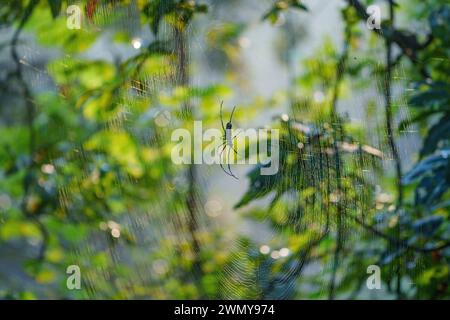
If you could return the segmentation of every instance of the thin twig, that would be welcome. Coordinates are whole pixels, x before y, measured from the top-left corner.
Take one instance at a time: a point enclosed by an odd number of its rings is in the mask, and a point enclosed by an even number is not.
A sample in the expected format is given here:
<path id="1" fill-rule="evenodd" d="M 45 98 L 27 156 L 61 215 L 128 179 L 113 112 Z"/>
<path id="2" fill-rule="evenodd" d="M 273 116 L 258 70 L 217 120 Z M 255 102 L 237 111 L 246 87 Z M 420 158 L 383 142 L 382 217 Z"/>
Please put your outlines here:
<path id="1" fill-rule="evenodd" d="M 397 195 L 396 213 L 398 217 L 403 204 L 403 186 L 401 181 L 402 177 L 402 166 L 400 157 L 394 136 L 393 128 L 392 95 L 391 85 L 392 79 L 392 41 L 390 37 L 385 38 L 386 52 L 386 68 L 384 86 L 385 109 L 386 119 L 386 126 L 388 141 L 393 157 L 395 164 L 396 175 Z M 401 295 L 401 290 L 400 261 L 398 261 L 396 269 L 397 277 L 396 291 L 399 298 Z M 389 4 L 389 20 L 392 27 L 394 27 L 395 17 L 393 0 L 388 0 Z M 400 238 L 400 218 L 397 223 L 396 232 L 397 232 L 396 237 L 398 241 Z M 399 249 L 397 245 L 397 250 Z"/>
<path id="2" fill-rule="evenodd" d="M 347 61 L 349 48 L 348 44 L 351 35 L 349 27 L 346 26 L 344 45 L 343 51 L 337 65 L 336 77 L 333 90 L 334 89 L 331 108 L 332 115 L 333 137 L 333 147 L 336 171 L 337 195 L 337 235 L 336 244 L 333 261 L 332 272 L 329 288 L 329 298 L 330 300 L 334 299 L 336 282 L 336 278 L 340 255 L 342 249 L 343 235 L 343 227 L 342 223 L 345 212 L 342 202 L 343 191 L 341 177 L 341 157 L 338 142 L 343 137 L 343 130 L 340 121 L 337 109 L 337 102 L 339 98 L 339 87 L 344 74 Z"/>
<path id="3" fill-rule="evenodd" d="M 22 88 L 27 114 L 26 120 L 29 132 L 29 151 L 30 159 L 23 182 L 24 194 L 21 207 L 26 218 L 31 218 L 35 223 L 41 233 L 42 241 L 37 260 L 41 262 L 44 258 L 49 238 L 49 233 L 45 226 L 39 219 L 35 213 L 33 217 L 27 212 L 26 205 L 27 198 L 29 193 L 30 185 L 29 177 L 31 177 L 34 165 L 33 161 L 35 150 L 36 139 L 34 126 L 35 108 L 33 97 L 31 92 L 24 78 L 23 71 L 23 64 L 19 56 L 17 47 L 21 33 L 25 25 L 32 13 L 34 8 L 38 4 L 39 0 L 32 0 L 28 5 L 20 22 L 12 37 L 10 44 L 11 51 L 10 52 L 16 68 L 11 75 L 14 75 Z"/>
<path id="4" fill-rule="evenodd" d="M 193 254 L 194 257 L 193 262 L 193 272 L 196 278 L 201 293 L 202 291 L 201 278 L 203 274 L 200 257 L 201 253 L 201 247 L 197 237 L 198 223 L 197 218 L 197 214 L 199 210 L 199 206 L 197 202 L 196 194 L 198 181 L 195 164 L 190 164 L 187 173 L 187 179 L 189 182 L 189 187 L 186 199 L 186 203 L 189 214 L 189 218 L 188 229 L 191 237 Z M 178 60 L 178 69 L 179 79 L 177 79 L 180 85 L 187 87 L 189 85 L 188 54 L 187 49 L 188 44 L 186 40 L 186 34 L 185 30 L 186 26 L 182 26 L 174 28 Z M 193 114 L 192 106 L 186 101 L 183 107 L 183 111 L 189 116 Z"/>
<path id="5" fill-rule="evenodd" d="M 384 233 L 375 227 L 365 223 L 364 221 L 353 215 L 348 214 L 346 215 L 356 222 L 362 227 L 375 235 L 388 241 L 392 244 L 402 248 L 422 253 L 428 253 L 442 250 L 446 248 L 450 247 L 450 242 L 446 242 L 440 245 L 428 248 L 423 247 L 419 247 L 414 245 L 409 244 L 407 240 L 399 239 L 397 237 L 393 237 L 389 235 Z"/>

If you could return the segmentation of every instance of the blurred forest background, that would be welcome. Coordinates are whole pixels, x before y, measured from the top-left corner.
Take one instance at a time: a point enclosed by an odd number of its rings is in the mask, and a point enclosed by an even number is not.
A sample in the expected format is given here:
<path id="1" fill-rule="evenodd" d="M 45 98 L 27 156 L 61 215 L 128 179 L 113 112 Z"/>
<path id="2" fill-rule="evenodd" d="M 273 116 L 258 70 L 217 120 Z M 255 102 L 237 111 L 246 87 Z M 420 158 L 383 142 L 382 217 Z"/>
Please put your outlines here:
<path id="1" fill-rule="evenodd" d="M 134 299 L 448 299 L 450 274 L 450 82 L 450 7 L 446 0 L 321 0 L 108 0 L 2 0 L 0 10 L 0 295 L 3 299 Z M 280 170 L 276 175 L 262 176 L 257 165 L 232 166 L 239 180 L 227 176 L 218 165 L 173 165 L 171 131 L 177 128 L 192 128 L 193 120 L 202 120 L 204 128 L 220 128 L 219 104 L 223 99 L 225 119 L 236 104 L 234 126 L 242 128 L 277 127 L 280 131 Z M 373 3 L 381 7 L 381 29 L 368 29 L 366 8 Z M 66 268 L 76 264 L 81 270 L 81 290 L 68 290 Z M 381 266 L 381 290 L 367 289 L 368 266 Z M 76 4 L 81 10 L 81 29 L 67 28 L 67 7 Z"/>

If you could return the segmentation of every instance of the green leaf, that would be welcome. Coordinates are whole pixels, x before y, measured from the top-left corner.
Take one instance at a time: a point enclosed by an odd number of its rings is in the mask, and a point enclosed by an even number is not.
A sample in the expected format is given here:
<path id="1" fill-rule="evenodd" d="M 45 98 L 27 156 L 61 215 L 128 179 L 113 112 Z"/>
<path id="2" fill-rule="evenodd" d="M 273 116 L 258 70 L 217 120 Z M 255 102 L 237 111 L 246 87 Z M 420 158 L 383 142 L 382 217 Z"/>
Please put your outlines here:
<path id="1" fill-rule="evenodd" d="M 432 236 L 439 227 L 443 222 L 444 220 L 443 216 L 439 215 L 431 215 L 433 216 L 428 216 L 424 218 L 417 220 L 413 223 L 413 227 L 416 232 L 427 236 Z"/>
<path id="2" fill-rule="evenodd" d="M 450 149 L 441 150 L 436 154 L 426 158 L 415 165 L 411 171 L 406 174 L 402 180 L 403 184 L 408 184 L 419 178 L 428 172 L 441 168 L 448 165 L 448 159 L 450 155 Z"/>
<path id="3" fill-rule="evenodd" d="M 62 2 L 62 0 L 48 0 L 48 1 L 51 11 L 53 18 L 57 17 L 59 14 L 61 10 Z"/>
<path id="4" fill-rule="evenodd" d="M 170 45 L 171 44 L 167 41 L 164 41 L 156 40 L 152 42 L 151 42 L 147 48 L 149 53 L 152 54 L 158 53 L 161 54 L 167 54 L 171 52 Z"/>
<path id="5" fill-rule="evenodd" d="M 422 157 L 429 154 L 433 153 L 437 148 L 439 143 L 444 140 L 449 140 L 450 136 L 450 115 L 446 115 L 441 118 L 440 121 L 430 128 L 427 136 L 425 139 L 420 155 Z"/>
<path id="6" fill-rule="evenodd" d="M 275 190 L 280 174 L 278 173 L 274 175 L 261 175 L 260 172 L 262 165 L 258 165 L 250 171 L 247 176 L 250 178 L 250 186 L 248 190 L 241 199 L 233 208 L 239 208 L 243 206 L 256 199 L 262 198 L 272 191 Z M 267 164 L 266 167 L 270 167 L 270 164 Z"/>
<path id="7" fill-rule="evenodd" d="M 429 208 L 437 202 L 444 194 L 448 189 L 450 185 L 449 177 L 450 167 L 449 157 L 450 155 L 450 149 L 443 149 L 417 163 L 410 172 L 407 173 L 402 180 L 402 183 L 409 184 L 420 178 L 421 179 L 419 184 L 416 188 L 415 195 L 415 203 Z"/>
<path id="8" fill-rule="evenodd" d="M 308 11 L 308 8 L 303 4 L 302 4 L 300 0 L 291 0 L 289 1 L 285 0 L 281 0 L 283 1 L 278 1 L 263 15 L 262 20 L 270 20 L 273 24 L 277 21 L 279 13 L 289 8 L 300 9 L 298 10 Z"/>
<path id="9" fill-rule="evenodd" d="M 431 108 L 435 109 L 438 108 L 441 110 L 448 110 L 449 105 L 450 101 L 450 89 L 449 85 L 441 82 L 436 82 L 428 85 L 427 90 L 418 93 L 413 96 L 409 101 L 412 107 L 420 107 Z"/>
<path id="10" fill-rule="evenodd" d="M 443 6 L 432 13 L 429 18 L 429 22 L 432 33 L 434 37 L 441 39 L 445 46 L 448 46 L 450 43 L 450 27 L 448 22 L 450 21 L 450 6 Z"/>
<path id="11" fill-rule="evenodd" d="M 437 109 L 439 110 L 426 110 L 415 115 L 411 118 L 405 119 L 400 122 L 399 127 L 399 131 L 403 131 L 408 130 L 408 128 L 411 124 L 420 122 L 425 120 L 431 116 L 440 113 L 444 111 L 445 110 L 441 110 Z"/>
<path id="12" fill-rule="evenodd" d="M 294 8 L 299 9 L 304 11 L 308 11 L 308 8 L 304 5 L 299 2 L 295 3 L 291 6 Z"/>
<path id="13" fill-rule="evenodd" d="M 164 16 L 174 11 L 176 7 L 176 0 L 156 0 L 151 3 L 146 7 L 145 11 L 150 18 L 151 16 L 151 21 L 150 26 L 152 31 L 155 35 L 158 33 L 160 21 L 162 20 Z"/>
<path id="14" fill-rule="evenodd" d="M 445 176 L 437 173 L 432 176 L 428 176 L 422 179 L 420 183 L 416 189 L 415 196 L 415 201 L 416 205 L 422 205 L 428 208 L 433 205 L 436 201 L 440 199 L 443 194 L 445 193 L 449 186 L 448 182 Z"/>

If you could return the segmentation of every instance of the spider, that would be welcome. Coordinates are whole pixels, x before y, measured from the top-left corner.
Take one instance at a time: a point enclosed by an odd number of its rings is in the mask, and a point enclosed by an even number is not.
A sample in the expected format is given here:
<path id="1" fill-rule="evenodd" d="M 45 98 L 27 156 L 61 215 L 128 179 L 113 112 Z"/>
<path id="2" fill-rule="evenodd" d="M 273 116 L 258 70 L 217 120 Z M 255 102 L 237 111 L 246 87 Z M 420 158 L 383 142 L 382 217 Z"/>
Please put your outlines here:
<path id="1" fill-rule="evenodd" d="M 219 162 L 222 169 L 225 173 L 233 177 L 238 180 L 238 179 L 233 173 L 231 170 L 230 163 L 229 158 L 230 160 L 230 151 L 232 150 L 237 154 L 238 154 L 233 145 L 233 139 L 240 133 L 237 133 L 233 138 L 232 135 L 232 119 L 236 106 L 233 109 L 229 120 L 226 124 L 226 126 L 224 126 L 224 124 L 222 114 L 223 100 L 220 105 L 220 116 L 222 128 L 224 132 L 223 138 L 223 142 L 218 148 L 222 148 L 222 149 L 219 156 Z M 227 161 L 228 171 L 225 170 L 222 164 L 222 155 L 228 145 L 229 149 L 228 150 Z"/>

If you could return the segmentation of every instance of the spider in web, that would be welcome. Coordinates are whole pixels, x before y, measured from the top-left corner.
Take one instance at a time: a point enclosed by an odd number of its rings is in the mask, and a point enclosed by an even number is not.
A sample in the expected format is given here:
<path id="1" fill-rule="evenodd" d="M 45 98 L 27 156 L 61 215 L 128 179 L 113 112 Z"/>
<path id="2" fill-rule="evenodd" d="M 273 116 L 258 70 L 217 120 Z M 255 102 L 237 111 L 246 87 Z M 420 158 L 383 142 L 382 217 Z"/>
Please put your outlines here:
<path id="1" fill-rule="evenodd" d="M 219 162 L 222 169 L 226 174 L 231 176 L 238 180 L 231 170 L 230 163 L 230 153 L 232 149 L 236 155 L 238 154 L 236 150 L 233 145 L 233 140 L 240 132 L 233 137 L 232 136 L 232 119 L 236 106 L 233 109 L 228 122 L 224 125 L 222 114 L 223 100 L 220 105 L 220 116 L 222 128 L 224 133 L 223 138 L 223 143 L 217 148 L 222 148 L 219 157 Z M 222 154 L 228 146 L 229 146 L 226 160 L 228 171 L 226 171 L 222 164 Z"/>

